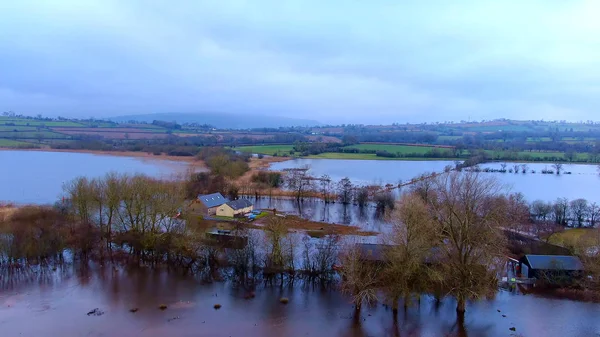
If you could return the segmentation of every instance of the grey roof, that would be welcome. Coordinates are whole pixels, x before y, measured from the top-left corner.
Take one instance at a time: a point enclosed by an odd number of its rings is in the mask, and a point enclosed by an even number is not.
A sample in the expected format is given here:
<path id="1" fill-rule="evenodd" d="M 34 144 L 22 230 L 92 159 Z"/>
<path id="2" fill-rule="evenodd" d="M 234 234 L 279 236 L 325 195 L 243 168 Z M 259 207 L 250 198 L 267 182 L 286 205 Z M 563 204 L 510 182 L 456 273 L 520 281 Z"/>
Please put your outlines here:
<path id="1" fill-rule="evenodd" d="M 579 259 L 574 256 L 552 255 L 524 255 L 527 261 L 529 266 L 533 269 L 544 270 L 564 270 L 579 271 L 584 269 L 583 265 Z"/>
<path id="2" fill-rule="evenodd" d="M 221 195 L 221 193 L 212 193 L 214 194 L 200 195 L 198 196 L 198 200 L 203 203 L 205 207 L 210 208 L 216 207 L 228 202 L 229 200 Z"/>
<path id="3" fill-rule="evenodd" d="M 253 205 L 248 199 L 237 199 L 239 200 L 235 200 L 227 202 L 226 204 L 232 208 L 234 210 L 242 209 L 245 208 L 249 207 Z"/>

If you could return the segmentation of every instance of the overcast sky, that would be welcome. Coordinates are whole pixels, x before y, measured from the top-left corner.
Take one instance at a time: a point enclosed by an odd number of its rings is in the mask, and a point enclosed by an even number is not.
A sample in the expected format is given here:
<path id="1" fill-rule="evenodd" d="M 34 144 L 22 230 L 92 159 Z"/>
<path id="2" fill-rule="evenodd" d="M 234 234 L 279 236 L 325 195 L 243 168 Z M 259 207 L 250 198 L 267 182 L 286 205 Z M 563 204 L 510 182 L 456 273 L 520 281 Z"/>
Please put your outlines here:
<path id="1" fill-rule="evenodd" d="M 17 0 L 0 2 L 0 110 L 28 114 L 101 117 L 154 112 L 219 112 L 254 113 L 309 118 L 335 123 L 382 123 L 504 118 L 537 119 L 599 120 L 600 84 L 600 1 L 556 0 L 433 0 L 429 1 L 371 0 L 253 0 L 249 1 L 201 0 L 152 1 L 148 0 Z"/>

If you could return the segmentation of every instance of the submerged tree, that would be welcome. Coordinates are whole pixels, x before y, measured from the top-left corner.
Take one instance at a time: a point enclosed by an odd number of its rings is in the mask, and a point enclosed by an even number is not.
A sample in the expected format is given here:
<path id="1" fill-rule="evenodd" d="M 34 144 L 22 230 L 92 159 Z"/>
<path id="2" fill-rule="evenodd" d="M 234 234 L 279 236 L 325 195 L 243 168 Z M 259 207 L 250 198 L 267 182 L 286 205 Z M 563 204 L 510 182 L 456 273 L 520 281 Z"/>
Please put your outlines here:
<path id="1" fill-rule="evenodd" d="M 359 207 L 363 207 L 366 206 L 369 200 L 369 191 L 368 187 L 363 186 L 358 189 L 356 193 L 356 201 Z"/>
<path id="2" fill-rule="evenodd" d="M 345 177 L 338 182 L 337 189 L 338 193 L 338 197 L 341 203 L 345 205 L 350 204 L 352 201 L 352 196 L 354 187 L 351 181 L 348 177 Z"/>
<path id="3" fill-rule="evenodd" d="M 320 177 L 319 182 L 321 195 L 325 203 L 329 203 L 330 201 L 330 196 L 332 192 L 332 181 L 329 175 L 325 174 Z"/>
<path id="4" fill-rule="evenodd" d="M 551 166 L 555 169 L 557 175 L 560 174 L 563 168 L 563 164 L 561 163 L 556 163 Z"/>
<path id="5" fill-rule="evenodd" d="M 430 288 L 430 281 L 436 278 L 436 273 L 429 266 L 434 254 L 434 248 L 438 243 L 440 239 L 439 227 L 435 225 L 434 221 L 426 204 L 420 196 L 413 192 L 402 197 L 389 217 L 393 232 L 386 239 L 385 264 L 383 273 L 384 283 L 384 291 L 391 302 L 393 310 L 397 311 L 399 298 L 403 298 L 405 307 L 409 305 L 411 294 L 420 293 Z"/>
<path id="6" fill-rule="evenodd" d="M 444 238 L 441 247 L 444 262 L 440 266 L 444 276 L 444 285 L 448 292 L 457 299 L 457 312 L 462 315 L 466 308 L 466 300 L 481 298 L 494 292 L 497 285 L 496 275 L 501 262 L 504 258 L 504 252 L 506 248 L 506 239 L 501 229 L 511 222 L 506 207 L 507 203 L 502 201 L 501 186 L 494 179 L 485 177 L 475 172 L 460 173 L 455 172 L 438 175 L 434 180 L 435 195 L 430 202 L 430 208 L 436 225 Z"/>
<path id="7" fill-rule="evenodd" d="M 355 318 L 358 318 L 363 304 L 371 304 L 377 300 L 377 292 L 380 285 L 380 274 L 381 268 L 379 264 L 367 262 L 362 254 L 360 246 L 351 244 L 343 250 L 340 257 L 340 261 L 342 266 L 340 272 L 342 278 L 341 285 L 341 291 L 351 297 L 355 310 Z"/>
<path id="8" fill-rule="evenodd" d="M 303 166 L 305 167 L 290 170 L 286 173 L 285 178 L 285 183 L 286 187 L 293 191 L 295 196 L 298 201 L 306 196 L 306 193 L 313 189 L 313 180 L 308 173 L 310 168 L 309 166 Z"/>

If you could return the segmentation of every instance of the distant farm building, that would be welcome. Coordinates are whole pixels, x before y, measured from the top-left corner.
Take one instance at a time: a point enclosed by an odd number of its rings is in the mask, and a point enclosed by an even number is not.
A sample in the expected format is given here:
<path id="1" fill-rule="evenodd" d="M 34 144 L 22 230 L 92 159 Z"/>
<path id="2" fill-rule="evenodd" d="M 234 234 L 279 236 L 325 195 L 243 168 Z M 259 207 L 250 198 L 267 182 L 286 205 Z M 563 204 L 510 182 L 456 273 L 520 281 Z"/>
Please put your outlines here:
<path id="1" fill-rule="evenodd" d="M 208 215 L 216 215 L 219 207 L 220 206 L 230 201 L 221 195 L 221 193 L 213 193 L 211 194 L 203 195 L 199 195 L 198 198 L 192 201 L 189 207 L 190 211 L 197 214 Z"/>
<path id="2" fill-rule="evenodd" d="M 578 277 L 584 272 L 584 267 L 581 261 L 576 256 L 554 255 L 526 255 L 519 260 L 521 267 L 521 273 L 523 277 L 533 278 L 550 283 L 568 283 L 573 281 L 573 279 Z"/>
<path id="3" fill-rule="evenodd" d="M 253 204 L 249 200 L 245 199 L 240 199 L 236 200 L 230 201 L 221 205 L 217 208 L 216 215 L 221 216 L 230 217 L 234 217 L 243 215 L 249 213 L 253 211 Z"/>

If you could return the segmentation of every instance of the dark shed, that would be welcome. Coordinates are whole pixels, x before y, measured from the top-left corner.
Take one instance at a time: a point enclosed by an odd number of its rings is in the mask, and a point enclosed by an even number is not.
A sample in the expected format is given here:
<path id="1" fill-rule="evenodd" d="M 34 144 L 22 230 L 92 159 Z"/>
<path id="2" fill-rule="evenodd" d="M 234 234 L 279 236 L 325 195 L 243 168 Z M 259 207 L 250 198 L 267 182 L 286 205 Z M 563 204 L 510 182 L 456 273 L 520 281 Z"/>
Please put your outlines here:
<path id="1" fill-rule="evenodd" d="M 555 280 L 566 281 L 564 280 L 572 281 L 573 278 L 581 274 L 584 269 L 584 267 L 580 259 L 574 256 L 556 255 L 526 255 L 519 260 L 521 264 L 528 268 L 521 268 L 524 276 L 529 278 L 546 279 L 546 281 L 551 281 Z"/>

